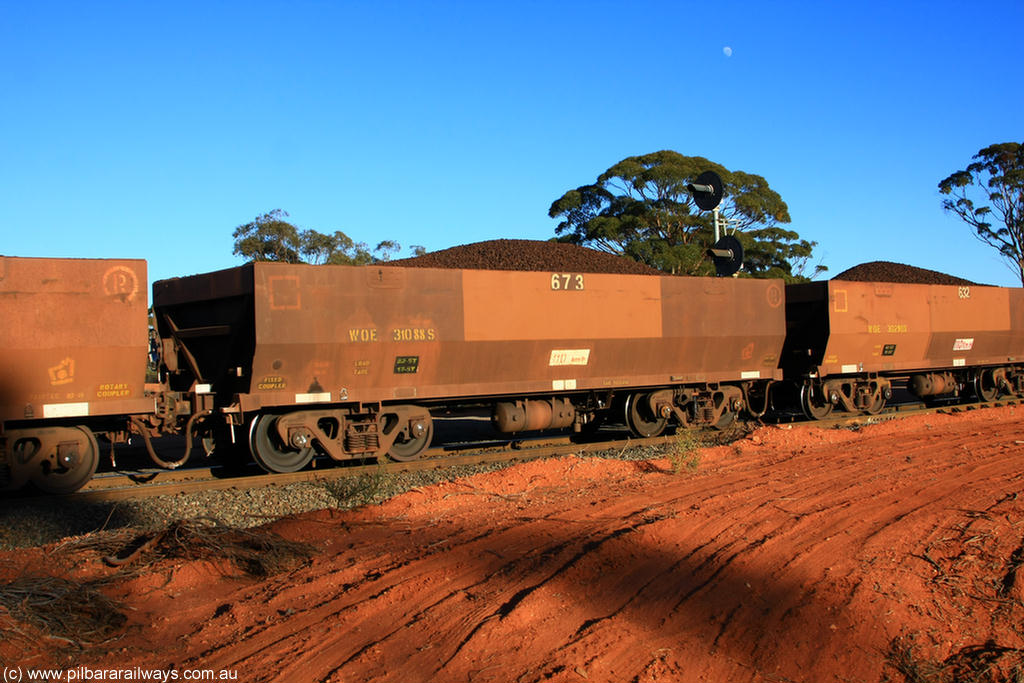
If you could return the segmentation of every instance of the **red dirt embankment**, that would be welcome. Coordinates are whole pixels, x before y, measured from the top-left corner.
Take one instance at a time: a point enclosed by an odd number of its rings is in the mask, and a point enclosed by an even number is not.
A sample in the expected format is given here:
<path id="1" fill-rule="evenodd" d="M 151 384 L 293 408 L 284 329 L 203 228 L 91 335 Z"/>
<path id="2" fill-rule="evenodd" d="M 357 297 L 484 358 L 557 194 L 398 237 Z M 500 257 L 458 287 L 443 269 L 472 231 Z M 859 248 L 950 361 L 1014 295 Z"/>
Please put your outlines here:
<path id="1" fill-rule="evenodd" d="M 852 430 L 766 427 L 729 446 L 701 450 L 699 467 L 675 472 L 669 461 L 625 462 L 570 457 L 528 464 L 407 493 L 379 507 L 302 515 L 273 525 L 283 537 L 313 542 L 323 551 L 308 566 L 262 581 L 229 578 L 205 563 L 167 563 L 153 575 L 115 583 L 107 593 L 128 603 L 130 628 L 107 655 L 85 655 L 80 660 L 93 666 L 229 669 L 248 681 L 637 681 L 805 681 L 1004 680 L 1022 661 L 1024 526 L 1023 408 L 1004 408 L 911 418 Z M 924 674 L 945 662 L 944 674 L 988 668 L 991 678 L 908 678 L 898 669 Z M 93 559 L 78 574 L 113 573 Z"/>

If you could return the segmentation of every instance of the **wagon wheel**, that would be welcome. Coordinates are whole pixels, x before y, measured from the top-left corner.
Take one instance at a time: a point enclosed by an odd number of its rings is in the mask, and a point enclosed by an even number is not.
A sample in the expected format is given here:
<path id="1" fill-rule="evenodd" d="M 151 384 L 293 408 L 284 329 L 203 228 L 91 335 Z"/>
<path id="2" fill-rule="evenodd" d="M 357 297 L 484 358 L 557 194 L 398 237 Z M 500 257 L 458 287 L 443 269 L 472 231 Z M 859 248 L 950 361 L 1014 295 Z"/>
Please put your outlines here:
<path id="1" fill-rule="evenodd" d="M 428 416 L 425 422 L 425 428 L 419 436 L 412 435 L 409 429 L 404 429 L 399 433 L 387 454 L 389 458 L 401 462 L 411 461 L 419 458 L 431 443 L 433 435 L 433 422 Z"/>
<path id="2" fill-rule="evenodd" d="M 716 430 L 723 431 L 727 430 L 735 424 L 738 416 L 737 412 L 729 410 L 725 410 L 718 420 L 713 426 Z"/>
<path id="3" fill-rule="evenodd" d="M 804 413 L 809 419 L 820 420 L 826 418 L 832 411 L 833 407 L 826 397 L 821 395 L 823 389 L 819 386 L 813 386 L 808 383 L 801 386 L 800 403 Z"/>
<path id="4" fill-rule="evenodd" d="M 273 473 L 282 473 L 295 472 L 304 468 L 312 459 L 314 452 L 312 446 L 296 449 L 282 442 L 275 428 L 277 417 L 272 415 L 259 415 L 253 421 L 250 428 L 249 444 L 251 452 L 255 460 L 265 471 Z"/>
<path id="5" fill-rule="evenodd" d="M 99 460 L 99 448 L 95 437 L 90 430 L 84 427 L 60 428 L 59 436 L 53 440 L 52 452 L 45 455 L 38 469 L 34 469 L 30 476 L 32 483 L 42 492 L 52 494 L 69 494 L 81 488 L 91 479 L 97 468 Z"/>
<path id="6" fill-rule="evenodd" d="M 989 370 L 980 370 L 975 376 L 973 382 L 973 389 L 979 400 L 983 402 L 989 402 L 996 399 L 999 392 L 999 388 L 994 379 L 993 373 Z"/>
<path id="7" fill-rule="evenodd" d="M 627 399 L 625 405 L 625 421 L 631 432 L 635 436 L 644 438 L 658 436 L 667 428 L 668 419 L 653 414 L 646 400 L 647 396 L 640 394 L 631 394 Z"/>
<path id="8" fill-rule="evenodd" d="M 871 415 L 876 415 L 880 413 L 886 404 L 886 399 L 884 393 L 878 390 L 876 397 L 865 407 L 861 410 L 866 414 Z"/>

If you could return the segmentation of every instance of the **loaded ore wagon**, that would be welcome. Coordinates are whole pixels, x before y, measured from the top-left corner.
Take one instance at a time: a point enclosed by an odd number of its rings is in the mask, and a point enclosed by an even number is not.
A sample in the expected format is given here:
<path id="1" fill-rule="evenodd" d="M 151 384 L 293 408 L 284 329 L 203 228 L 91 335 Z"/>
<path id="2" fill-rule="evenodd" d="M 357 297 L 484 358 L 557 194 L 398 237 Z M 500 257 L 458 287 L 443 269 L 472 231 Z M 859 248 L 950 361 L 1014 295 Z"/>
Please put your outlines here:
<path id="1" fill-rule="evenodd" d="M 834 279 L 830 281 L 786 286 L 788 336 L 783 358 L 784 376 L 800 385 L 802 407 L 809 417 L 822 418 L 833 409 L 877 413 L 891 396 L 893 379 L 905 380 L 909 391 L 926 402 L 969 394 L 987 402 L 1001 393 L 1024 394 L 1024 290 L 963 284 L 911 284 L 892 282 L 865 282 Z"/>
<path id="2" fill-rule="evenodd" d="M 59 493 L 74 491 L 87 481 L 96 470 L 100 452 L 93 432 L 124 427 L 119 415 L 152 412 L 154 400 L 145 398 L 144 387 L 149 341 L 147 331 L 147 272 L 144 260 L 21 258 L 0 256 L 0 297 L 3 301 L 4 323 L 0 329 L 0 490 L 14 489 L 30 481 L 44 491 Z"/>
<path id="3" fill-rule="evenodd" d="M 253 263 L 238 268 L 154 283 L 153 302 L 170 389 L 211 393 L 232 434 L 241 427 L 258 462 L 271 472 L 301 469 L 317 451 L 338 460 L 388 454 L 397 460 L 416 458 L 429 445 L 433 431 L 431 410 L 471 405 L 489 407 L 497 430 L 507 432 L 552 428 L 590 429 L 606 417 L 621 417 L 637 435 L 659 434 L 670 422 L 685 425 L 724 425 L 754 404 L 764 409 L 768 382 L 781 377 L 778 367 L 785 329 L 782 282 L 770 280 L 691 278 L 581 272 L 467 270 L 378 266 L 318 266 Z"/>

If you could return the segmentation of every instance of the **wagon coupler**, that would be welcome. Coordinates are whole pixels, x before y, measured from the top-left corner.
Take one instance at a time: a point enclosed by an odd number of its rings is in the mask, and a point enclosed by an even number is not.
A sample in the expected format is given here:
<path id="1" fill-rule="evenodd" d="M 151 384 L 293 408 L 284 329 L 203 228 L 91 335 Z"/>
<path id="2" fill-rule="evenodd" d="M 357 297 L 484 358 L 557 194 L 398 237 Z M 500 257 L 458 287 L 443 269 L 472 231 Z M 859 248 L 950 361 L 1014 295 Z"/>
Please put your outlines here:
<path id="1" fill-rule="evenodd" d="M 203 410 L 192 415 L 188 421 L 185 428 L 186 444 L 184 453 L 178 460 L 165 460 L 158 455 L 153 445 L 149 430 L 143 422 L 136 417 L 130 418 L 131 424 L 135 431 L 142 436 L 149 456 L 155 464 L 166 469 L 176 469 L 189 460 L 193 443 L 193 427 L 198 420 L 211 414 L 212 410 Z"/>

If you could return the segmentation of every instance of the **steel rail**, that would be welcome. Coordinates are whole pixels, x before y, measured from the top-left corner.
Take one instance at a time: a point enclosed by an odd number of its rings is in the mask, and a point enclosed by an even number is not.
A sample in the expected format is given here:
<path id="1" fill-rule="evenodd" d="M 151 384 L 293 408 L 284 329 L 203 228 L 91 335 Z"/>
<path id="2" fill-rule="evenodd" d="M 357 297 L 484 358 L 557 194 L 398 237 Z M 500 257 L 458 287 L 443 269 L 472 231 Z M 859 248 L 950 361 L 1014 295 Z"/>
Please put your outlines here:
<path id="1" fill-rule="evenodd" d="M 424 471 L 458 466 L 520 462 L 571 454 L 579 455 L 647 446 L 675 444 L 683 433 L 646 438 L 626 437 L 573 443 L 568 436 L 554 436 L 498 442 L 491 441 L 429 449 L 421 459 L 407 462 L 378 462 L 356 465 L 334 465 L 327 457 L 316 460 L 313 468 L 291 473 L 244 473 L 230 476 L 222 466 L 203 466 L 171 470 L 153 469 L 100 473 L 80 490 L 72 494 L 11 497 L 2 500 L 7 505 L 28 501 L 59 500 L 82 502 L 112 502 L 186 493 L 232 489 L 236 490 L 310 482 L 330 481 L 359 476 Z M 1022 398 L 1007 398 L 983 403 L 950 404 L 927 407 L 920 403 L 908 403 L 889 406 L 877 415 L 833 415 L 821 420 L 808 420 L 801 415 L 785 416 L 775 420 L 738 424 L 733 430 L 741 436 L 750 425 L 784 425 L 788 428 L 844 428 L 927 414 L 951 413 L 1022 404 Z M 729 433 L 706 430 L 703 434 L 725 435 Z M 315 467 L 319 463 L 328 463 L 326 467 Z"/>
<path id="2" fill-rule="evenodd" d="M 567 438 L 542 440 L 540 445 L 522 446 L 522 440 L 477 452 L 452 455 L 442 449 L 431 449 L 423 459 L 407 462 L 375 462 L 371 464 L 314 468 L 292 473 L 274 473 L 245 474 L 231 477 L 215 476 L 216 467 L 203 467 L 177 470 L 144 472 L 146 481 L 140 481 L 139 473 L 98 475 L 79 491 L 64 495 L 29 496 L 11 499 L 10 502 L 34 500 L 60 500 L 80 502 L 108 502 L 141 499 L 164 495 L 231 489 L 237 490 L 308 482 L 329 481 L 359 476 L 422 471 L 465 465 L 520 462 L 561 455 L 590 453 L 672 443 L 679 437 L 673 435 L 639 439 L 634 438 L 574 443 Z"/>

